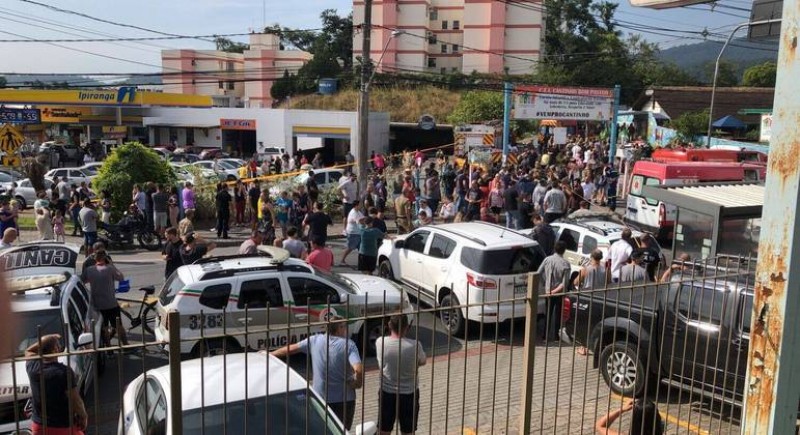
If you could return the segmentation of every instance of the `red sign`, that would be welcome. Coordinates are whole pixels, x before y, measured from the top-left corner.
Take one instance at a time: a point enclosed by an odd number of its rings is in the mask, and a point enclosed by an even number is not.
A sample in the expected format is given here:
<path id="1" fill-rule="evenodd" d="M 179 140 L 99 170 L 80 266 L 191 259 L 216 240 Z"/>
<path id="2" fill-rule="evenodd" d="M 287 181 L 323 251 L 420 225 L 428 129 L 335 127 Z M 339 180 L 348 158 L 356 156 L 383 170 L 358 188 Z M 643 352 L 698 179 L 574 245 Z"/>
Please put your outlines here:
<path id="1" fill-rule="evenodd" d="M 613 99 L 613 89 L 601 88 L 587 88 L 567 87 L 553 86 L 535 85 L 533 86 L 517 86 L 514 90 L 515 93 L 547 94 L 568 95 L 573 96 L 596 97 L 607 98 Z"/>
<path id="2" fill-rule="evenodd" d="M 220 119 L 220 125 L 221 129 L 230 130 L 256 130 L 256 120 L 250 119 Z"/>

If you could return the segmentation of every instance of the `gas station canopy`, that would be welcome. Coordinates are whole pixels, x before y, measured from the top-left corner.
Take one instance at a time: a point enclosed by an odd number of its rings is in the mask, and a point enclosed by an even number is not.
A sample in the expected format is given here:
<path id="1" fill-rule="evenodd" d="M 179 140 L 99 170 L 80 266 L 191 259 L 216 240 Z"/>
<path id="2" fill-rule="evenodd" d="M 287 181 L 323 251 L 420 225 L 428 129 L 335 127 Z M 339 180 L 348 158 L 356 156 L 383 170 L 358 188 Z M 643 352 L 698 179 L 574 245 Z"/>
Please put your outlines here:
<path id="1" fill-rule="evenodd" d="M 121 87 L 113 90 L 80 89 L 76 90 L 42 90 L 0 89 L 0 104 L 82 106 L 134 108 L 149 107 L 182 107 L 205 108 L 213 107 L 211 96 L 197 95 L 173 94 L 138 90 L 136 87 Z"/>

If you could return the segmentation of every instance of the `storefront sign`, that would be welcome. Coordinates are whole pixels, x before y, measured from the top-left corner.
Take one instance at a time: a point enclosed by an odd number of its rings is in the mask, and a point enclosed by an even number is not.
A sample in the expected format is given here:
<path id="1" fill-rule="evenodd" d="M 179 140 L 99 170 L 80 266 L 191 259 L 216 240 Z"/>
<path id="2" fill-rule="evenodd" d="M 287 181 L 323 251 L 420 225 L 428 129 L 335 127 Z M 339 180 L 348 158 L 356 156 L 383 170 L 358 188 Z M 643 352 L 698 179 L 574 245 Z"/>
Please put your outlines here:
<path id="1" fill-rule="evenodd" d="M 513 117 L 517 119 L 547 119 L 593 121 L 607 121 L 612 118 L 613 94 L 612 89 L 588 88 L 577 88 L 538 86 L 526 86 L 515 89 Z"/>
<path id="2" fill-rule="evenodd" d="M 39 109 L 22 109 L 2 108 L 0 111 L 0 123 L 30 124 L 38 124 L 41 122 Z"/>
<path id="3" fill-rule="evenodd" d="M 115 139 L 120 138 L 124 138 L 127 134 L 127 126 L 102 126 L 103 138 Z"/>
<path id="4" fill-rule="evenodd" d="M 90 108 L 82 107 L 67 107 L 45 106 L 41 108 L 41 122 L 50 123 L 79 123 L 81 117 L 93 114 Z"/>
<path id="5" fill-rule="evenodd" d="M 226 119 L 222 118 L 224 119 L 220 119 L 220 128 L 224 130 L 256 130 L 256 120 L 252 119 Z"/>
<path id="6" fill-rule="evenodd" d="M 175 94 L 145 91 L 141 91 L 134 87 L 127 86 L 109 90 L 38 90 L 0 89 L 0 104 L 16 104 L 86 106 L 143 107 L 156 106 L 179 107 L 211 107 L 211 96 Z"/>

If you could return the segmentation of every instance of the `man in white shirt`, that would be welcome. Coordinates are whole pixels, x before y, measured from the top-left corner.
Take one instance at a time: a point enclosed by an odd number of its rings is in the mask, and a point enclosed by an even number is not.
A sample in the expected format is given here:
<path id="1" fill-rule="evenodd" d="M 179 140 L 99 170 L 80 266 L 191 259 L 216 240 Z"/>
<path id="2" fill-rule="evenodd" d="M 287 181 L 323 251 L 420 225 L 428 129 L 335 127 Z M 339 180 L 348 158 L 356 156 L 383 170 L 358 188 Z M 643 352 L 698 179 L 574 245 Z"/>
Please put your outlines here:
<path id="1" fill-rule="evenodd" d="M 344 221 L 342 225 L 347 226 L 347 218 L 352 208 L 354 203 L 358 202 L 358 186 L 357 179 L 355 174 L 352 174 L 348 177 L 341 177 L 339 184 L 339 188 L 342 200 Z"/>
<path id="2" fill-rule="evenodd" d="M 613 282 L 619 282 L 621 269 L 628 261 L 633 250 L 632 239 L 632 233 L 630 229 L 627 228 L 622 231 L 621 237 L 623 237 L 612 245 L 609 250 L 609 256 L 611 263 L 611 276 Z"/>
<path id="3" fill-rule="evenodd" d="M 365 216 L 362 211 L 362 204 L 357 201 L 352 204 L 352 208 L 349 212 L 346 219 L 346 225 L 347 247 L 343 254 L 341 261 L 341 265 L 346 265 L 346 259 L 349 253 L 354 250 L 358 251 L 361 240 L 361 222 Z"/>
<path id="4" fill-rule="evenodd" d="M 584 200 L 591 203 L 593 200 L 594 195 L 596 191 L 596 187 L 591 178 L 587 177 L 585 182 L 582 185 L 583 193 L 582 191 L 583 199 Z"/>

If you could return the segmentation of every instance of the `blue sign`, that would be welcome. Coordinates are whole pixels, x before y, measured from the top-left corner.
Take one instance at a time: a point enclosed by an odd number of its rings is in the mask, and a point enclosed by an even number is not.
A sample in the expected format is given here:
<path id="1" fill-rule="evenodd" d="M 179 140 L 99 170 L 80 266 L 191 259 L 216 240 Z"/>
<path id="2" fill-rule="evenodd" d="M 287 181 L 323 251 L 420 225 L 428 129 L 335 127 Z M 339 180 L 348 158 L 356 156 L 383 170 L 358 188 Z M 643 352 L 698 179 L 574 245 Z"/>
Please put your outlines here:
<path id="1" fill-rule="evenodd" d="M 28 124 L 40 124 L 41 122 L 40 109 L 22 109 L 0 108 L 0 124 L 5 123 Z"/>

